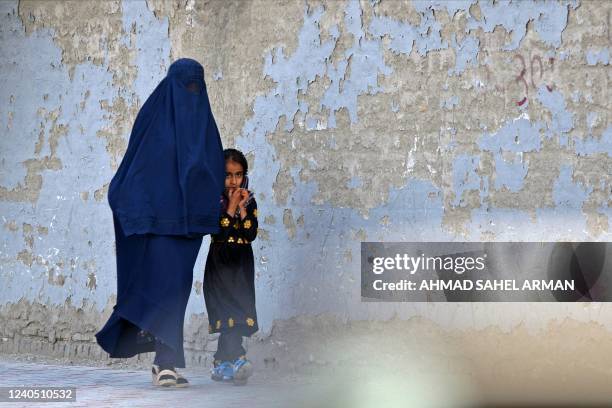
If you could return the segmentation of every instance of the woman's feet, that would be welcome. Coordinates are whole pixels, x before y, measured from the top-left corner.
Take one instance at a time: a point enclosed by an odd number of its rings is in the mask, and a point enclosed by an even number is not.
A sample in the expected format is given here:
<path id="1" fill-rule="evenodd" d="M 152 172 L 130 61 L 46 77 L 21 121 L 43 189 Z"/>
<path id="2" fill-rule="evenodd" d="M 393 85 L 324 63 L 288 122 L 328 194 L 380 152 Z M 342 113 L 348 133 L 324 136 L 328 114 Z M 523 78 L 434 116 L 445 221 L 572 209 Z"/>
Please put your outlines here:
<path id="1" fill-rule="evenodd" d="M 152 367 L 152 371 L 153 385 L 158 386 L 169 388 L 170 387 L 181 388 L 188 387 L 189 383 L 186 378 L 179 374 L 174 367 L 161 367 L 154 364 Z"/>

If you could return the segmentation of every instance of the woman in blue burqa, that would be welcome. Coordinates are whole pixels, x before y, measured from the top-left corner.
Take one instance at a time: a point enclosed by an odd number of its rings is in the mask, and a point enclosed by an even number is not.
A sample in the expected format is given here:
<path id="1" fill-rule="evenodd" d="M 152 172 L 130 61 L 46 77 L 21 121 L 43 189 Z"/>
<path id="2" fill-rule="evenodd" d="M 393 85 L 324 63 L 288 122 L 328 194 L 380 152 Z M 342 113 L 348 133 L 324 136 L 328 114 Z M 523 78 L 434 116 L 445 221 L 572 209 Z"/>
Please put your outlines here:
<path id="1" fill-rule="evenodd" d="M 185 366 L 183 343 L 184 316 L 192 285 L 193 269 L 204 235 L 218 232 L 219 198 L 223 192 L 225 175 L 223 149 L 206 90 L 203 67 L 196 61 L 189 59 L 179 59 L 170 66 L 168 73 L 143 105 L 136 118 L 125 155 L 109 187 L 108 200 L 113 213 L 116 245 L 117 275 L 117 300 L 112 314 L 104 327 L 96 335 L 99 345 L 114 358 L 128 358 L 140 353 L 156 351 L 153 371 L 153 384 L 167 387 L 188 385 L 187 380 L 175 371 Z"/>

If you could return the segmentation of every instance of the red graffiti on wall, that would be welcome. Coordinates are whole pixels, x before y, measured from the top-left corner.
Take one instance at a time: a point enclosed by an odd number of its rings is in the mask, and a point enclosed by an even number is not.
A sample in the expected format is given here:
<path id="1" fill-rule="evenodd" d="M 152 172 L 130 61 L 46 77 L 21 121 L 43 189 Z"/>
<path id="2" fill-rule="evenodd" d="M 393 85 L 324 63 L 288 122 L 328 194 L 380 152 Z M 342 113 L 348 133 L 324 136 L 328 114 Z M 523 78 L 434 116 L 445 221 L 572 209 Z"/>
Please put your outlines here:
<path id="1" fill-rule="evenodd" d="M 526 77 L 527 73 L 527 65 L 524 57 L 520 54 L 516 54 L 513 59 L 521 62 L 519 73 L 515 77 L 514 81 L 518 83 L 522 83 L 524 86 L 525 95 L 521 100 L 516 102 L 517 106 L 521 106 L 528 100 L 528 96 L 530 85 L 535 89 L 542 83 L 545 70 L 545 67 L 541 57 L 538 55 L 533 55 L 530 60 L 529 83 Z M 549 68 L 551 72 L 554 70 L 554 57 L 548 58 Z M 553 85 L 544 84 L 548 91 L 552 93 Z"/>

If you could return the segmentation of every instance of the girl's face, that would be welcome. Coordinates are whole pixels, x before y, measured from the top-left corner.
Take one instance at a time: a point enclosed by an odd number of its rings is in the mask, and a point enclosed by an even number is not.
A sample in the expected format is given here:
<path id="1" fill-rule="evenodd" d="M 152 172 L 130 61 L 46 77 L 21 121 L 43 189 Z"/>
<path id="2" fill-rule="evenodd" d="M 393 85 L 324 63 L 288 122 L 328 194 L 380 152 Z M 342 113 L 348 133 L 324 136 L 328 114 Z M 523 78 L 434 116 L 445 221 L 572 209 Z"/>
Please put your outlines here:
<path id="1" fill-rule="evenodd" d="M 231 193 L 241 186 L 244 176 L 244 171 L 242 165 L 231 160 L 227 160 L 226 163 L 226 170 L 225 187 L 229 194 Z"/>

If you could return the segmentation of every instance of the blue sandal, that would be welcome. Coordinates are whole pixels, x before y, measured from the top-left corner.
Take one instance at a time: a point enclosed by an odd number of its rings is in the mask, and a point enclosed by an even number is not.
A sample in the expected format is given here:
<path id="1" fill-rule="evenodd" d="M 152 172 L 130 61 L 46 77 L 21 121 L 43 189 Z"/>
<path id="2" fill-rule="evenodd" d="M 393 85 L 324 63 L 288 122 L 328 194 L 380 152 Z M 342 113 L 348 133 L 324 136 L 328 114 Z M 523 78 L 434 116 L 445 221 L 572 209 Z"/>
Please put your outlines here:
<path id="1" fill-rule="evenodd" d="M 236 360 L 233 364 L 233 385 L 244 385 L 247 383 L 248 379 L 253 373 L 253 368 L 251 363 L 244 355 Z"/>
<path id="2" fill-rule="evenodd" d="M 234 376 L 234 368 L 232 363 L 228 361 L 223 361 L 219 362 L 215 361 L 213 368 L 211 370 L 211 379 L 215 381 L 224 381 L 229 382 L 233 380 Z"/>

